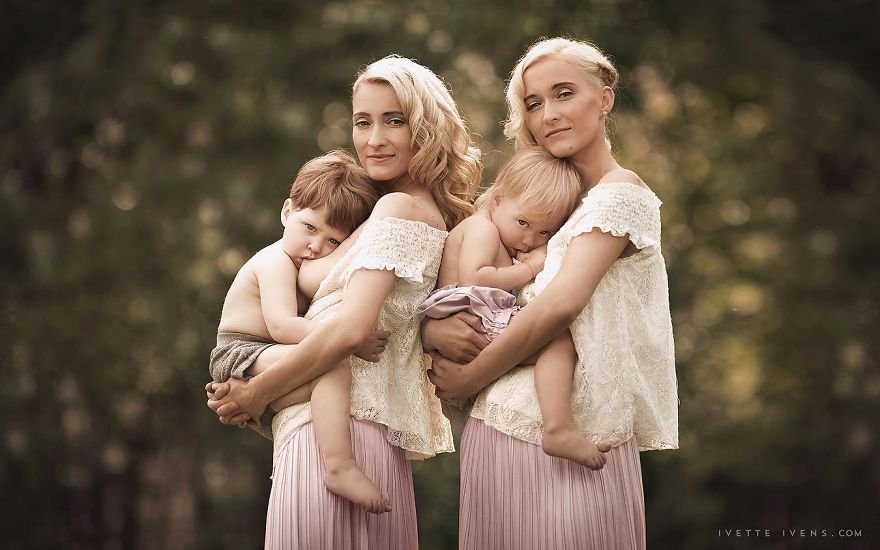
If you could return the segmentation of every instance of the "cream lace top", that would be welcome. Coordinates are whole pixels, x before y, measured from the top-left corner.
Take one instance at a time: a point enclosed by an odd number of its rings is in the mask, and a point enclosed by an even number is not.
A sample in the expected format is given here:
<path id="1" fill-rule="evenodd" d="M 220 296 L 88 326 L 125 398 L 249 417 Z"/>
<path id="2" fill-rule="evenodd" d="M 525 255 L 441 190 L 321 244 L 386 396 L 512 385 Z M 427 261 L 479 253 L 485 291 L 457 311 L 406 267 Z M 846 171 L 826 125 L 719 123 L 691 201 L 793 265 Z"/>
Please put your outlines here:
<path id="1" fill-rule="evenodd" d="M 593 441 L 608 440 L 617 446 L 635 436 L 640 451 L 678 448 L 678 405 L 672 330 L 665 263 L 660 248 L 660 200 L 649 190 L 630 183 L 601 183 L 591 189 L 578 208 L 550 241 L 544 269 L 532 284 L 522 289 L 518 300 L 526 304 L 545 288 L 560 269 L 567 247 L 574 237 L 596 229 L 617 236 L 626 236 L 640 250 L 629 257 L 618 259 L 600 281 L 589 303 L 570 327 L 578 355 L 574 378 L 572 407 L 576 426 Z M 534 386 L 533 367 L 514 368 L 480 393 L 470 414 L 496 429 L 513 437 L 536 444 L 540 443 L 543 426 Z"/>
<path id="2" fill-rule="evenodd" d="M 441 452 L 450 452 L 454 450 L 450 424 L 443 414 L 433 386 L 427 378 L 425 361 L 429 360 L 423 352 L 419 332 L 419 321 L 414 311 L 434 288 L 447 232 L 436 229 L 424 223 L 388 217 L 378 220 L 369 220 L 358 239 L 322 282 L 305 317 L 323 322 L 334 315 L 342 301 L 343 291 L 352 274 L 359 269 L 392 269 L 398 279 L 379 313 L 378 328 L 392 332 L 378 363 L 368 363 L 354 356 L 350 357 L 352 372 L 351 417 L 373 421 L 388 426 L 387 440 L 392 444 L 405 450 L 408 458 L 426 458 Z M 295 432 L 311 419 L 310 404 L 304 403 L 285 408 L 274 417 L 273 428 L 275 455 L 285 446 Z"/>

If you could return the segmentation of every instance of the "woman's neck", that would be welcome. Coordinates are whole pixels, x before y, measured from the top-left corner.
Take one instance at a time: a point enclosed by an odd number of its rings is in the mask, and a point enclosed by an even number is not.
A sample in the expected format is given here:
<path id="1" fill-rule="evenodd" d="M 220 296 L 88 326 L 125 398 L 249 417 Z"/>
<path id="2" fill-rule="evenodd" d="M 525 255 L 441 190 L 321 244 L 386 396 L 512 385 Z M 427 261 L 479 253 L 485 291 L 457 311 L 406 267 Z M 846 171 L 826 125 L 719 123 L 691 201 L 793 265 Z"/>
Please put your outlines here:
<path id="1" fill-rule="evenodd" d="M 407 173 L 392 181 L 388 187 L 389 192 L 400 192 L 415 195 L 422 187 L 417 184 L 411 176 Z"/>
<path id="2" fill-rule="evenodd" d="M 621 168 L 611 153 L 610 143 L 602 136 L 595 141 L 592 146 L 586 148 L 579 153 L 572 156 L 571 159 L 577 166 L 583 181 L 583 188 L 585 192 L 595 186 L 602 178 L 606 174 L 612 170 Z"/>

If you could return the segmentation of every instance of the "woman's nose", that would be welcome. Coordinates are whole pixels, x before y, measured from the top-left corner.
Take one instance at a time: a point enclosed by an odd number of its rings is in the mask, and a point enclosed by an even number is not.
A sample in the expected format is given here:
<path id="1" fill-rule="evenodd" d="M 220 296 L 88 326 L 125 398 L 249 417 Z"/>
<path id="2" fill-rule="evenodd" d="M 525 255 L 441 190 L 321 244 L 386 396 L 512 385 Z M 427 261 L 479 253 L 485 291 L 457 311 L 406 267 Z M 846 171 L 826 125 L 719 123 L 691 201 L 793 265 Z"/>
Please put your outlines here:
<path id="1" fill-rule="evenodd" d="M 551 124 L 559 119 L 559 114 L 551 104 L 545 103 L 543 110 L 543 120 L 545 124 Z"/>
<path id="2" fill-rule="evenodd" d="M 385 143 L 385 139 L 384 132 L 380 125 L 375 125 L 371 131 L 369 135 L 368 141 L 368 145 L 372 147 L 376 147 L 381 145 Z"/>

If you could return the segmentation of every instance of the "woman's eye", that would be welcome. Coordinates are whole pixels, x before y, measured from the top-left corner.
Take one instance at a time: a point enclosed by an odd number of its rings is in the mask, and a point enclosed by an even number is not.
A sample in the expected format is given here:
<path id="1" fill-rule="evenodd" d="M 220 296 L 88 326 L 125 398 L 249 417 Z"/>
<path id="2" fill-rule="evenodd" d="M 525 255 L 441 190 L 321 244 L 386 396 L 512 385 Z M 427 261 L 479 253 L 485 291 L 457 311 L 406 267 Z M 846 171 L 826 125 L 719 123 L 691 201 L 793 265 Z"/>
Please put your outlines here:
<path id="1" fill-rule="evenodd" d="M 557 94 L 557 98 L 565 98 L 569 97 L 573 95 L 573 91 L 566 89 L 561 89 Z"/>
<path id="2" fill-rule="evenodd" d="M 388 122 L 389 125 L 394 126 L 401 126 L 405 125 L 405 121 L 401 119 L 390 119 Z"/>
<path id="3" fill-rule="evenodd" d="M 369 122 L 364 119 L 360 119 L 354 122 L 355 127 L 363 128 L 369 126 Z"/>
<path id="4" fill-rule="evenodd" d="M 538 107 L 541 104 L 538 102 L 528 102 L 526 105 L 526 109 L 527 111 L 531 111 Z"/>

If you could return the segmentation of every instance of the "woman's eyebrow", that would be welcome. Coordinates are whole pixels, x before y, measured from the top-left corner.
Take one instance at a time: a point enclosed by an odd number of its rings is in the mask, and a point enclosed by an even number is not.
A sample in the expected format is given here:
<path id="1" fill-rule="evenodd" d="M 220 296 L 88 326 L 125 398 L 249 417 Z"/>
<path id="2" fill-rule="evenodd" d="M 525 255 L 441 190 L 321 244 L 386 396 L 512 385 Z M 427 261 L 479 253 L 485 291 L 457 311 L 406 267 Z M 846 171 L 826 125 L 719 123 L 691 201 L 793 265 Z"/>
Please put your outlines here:
<path id="1" fill-rule="evenodd" d="M 387 116 L 404 116 L 404 113 L 400 111 L 388 111 L 390 112 L 385 112 L 380 115 L 384 117 Z M 359 116 L 370 117 L 369 113 L 363 112 L 358 112 L 353 114 L 352 118 L 359 117 Z"/>
<path id="2" fill-rule="evenodd" d="M 551 90 L 555 90 L 559 88 L 566 87 L 576 87 L 575 83 L 571 82 L 560 82 L 551 86 Z M 531 99 L 538 99 L 537 94 L 530 94 L 524 97 L 524 102 L 528 101 Z"/>

